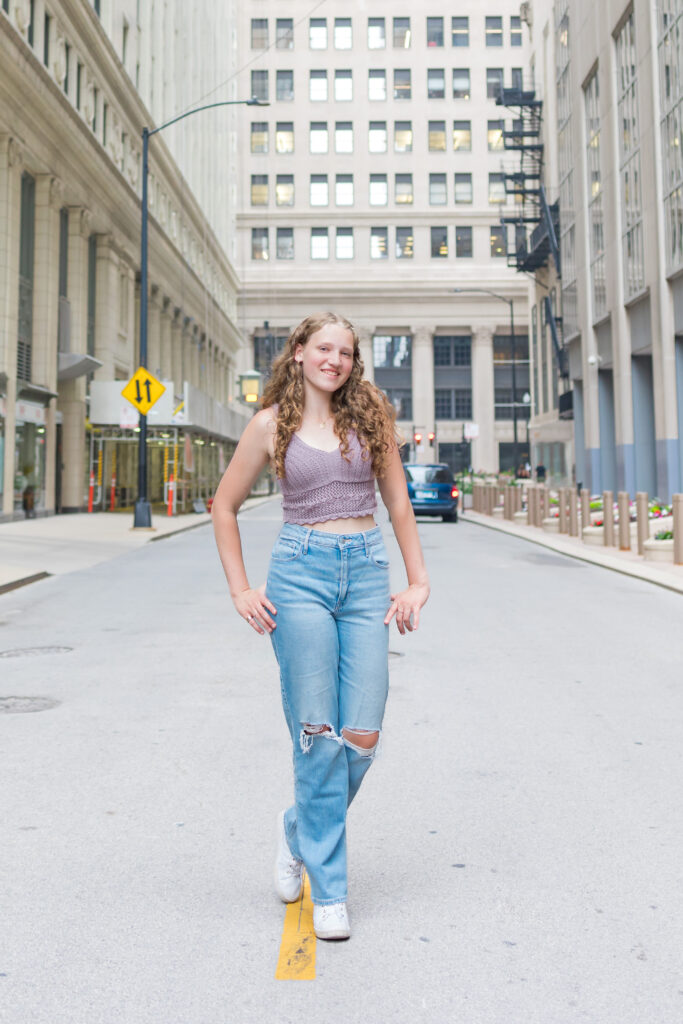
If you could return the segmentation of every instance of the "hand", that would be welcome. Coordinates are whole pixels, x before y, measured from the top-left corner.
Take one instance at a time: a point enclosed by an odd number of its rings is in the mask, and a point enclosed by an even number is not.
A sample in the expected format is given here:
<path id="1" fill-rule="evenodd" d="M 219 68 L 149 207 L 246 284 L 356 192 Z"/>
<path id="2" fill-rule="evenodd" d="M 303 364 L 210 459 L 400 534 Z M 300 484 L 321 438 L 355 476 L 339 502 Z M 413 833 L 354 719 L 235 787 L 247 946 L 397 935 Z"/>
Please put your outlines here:
<path id="1" fill-rule="evenodd" d="M 262 636 L 265 632 L 270 633 L 276 628 L 276 624 L 268 613 L 277 614 L 277 610 L 265 595 L 266 584 L 264 583 L 256 589 L 247 588 L 236 596 L 233 600 L 238 613 Z"/>
<path id="2" fill-rule="evenodd" d="M 428 599 L 430 591 L 429 584 L 412 584 L 406 589 L 397 594 L 391 596 L 392 603 L 383 622 L 388 625 L 395 614 L 396 616 L 396 624 L 401 635 L 405 635 L 406 629 L 410 631 L 417 630 L 419 623 L 419 615 L 421 607 L 425 604 Z"/>

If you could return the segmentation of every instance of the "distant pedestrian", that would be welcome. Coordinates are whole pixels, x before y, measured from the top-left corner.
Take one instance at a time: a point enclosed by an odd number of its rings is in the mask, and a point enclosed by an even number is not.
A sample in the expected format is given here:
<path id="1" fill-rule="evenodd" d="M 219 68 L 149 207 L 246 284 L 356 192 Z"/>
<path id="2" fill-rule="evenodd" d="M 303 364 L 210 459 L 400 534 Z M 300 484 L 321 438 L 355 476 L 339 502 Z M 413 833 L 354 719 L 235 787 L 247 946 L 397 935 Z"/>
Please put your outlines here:
<path id="1" fill-rule="evenodd" d="M 287 903 L 300 898 L 305 868 L 310 878 L 316 936 L 327 940 L 350 937 L 347 909 L 346 812 L 374 758 L 379 740 L 388 689 L 388 625 L 394 616 L 401 635 L 418 627 L 420 610 L 429 597 L 429 583 L 400 458 L 393 408 L 380 390 L 364 378 L 357 333 L 345 318 L 331 313 L 309 315 L 291 334 L 282 354 L 275 360 L 260 411 L 247 425 L 215 496 L 213 514 L 217 544 L 236 609 L 258 634 L 269 633 L 279 665 L 283 707 L 294 748 L 295 804 L 278 816 L 278 848 L 275 872 L 276 892 Z M 262 469 L 272 463 L 283 492 L 284 524 L 273 549 L 266 583 L 253 589 L 247 581 L 236 515 Z M 388 555 L 374 518 L 376 478 L 403 556 L 409 586 L 390 595 Z"/>
<path id="2" fill-rule="evenodd" d="M 546 477 L 546 467 L 540 462 L 536 467 L 535 471 L 537 483 L 538 481 L 540 483 L 545 481 Z"/>
<path id="3" fill-rule="evenodd" d="M 26 519 L 35 517 L 35 494 L 34 487 L 29 484 L 24 489 L 22 495 L 22 505 Z"/>

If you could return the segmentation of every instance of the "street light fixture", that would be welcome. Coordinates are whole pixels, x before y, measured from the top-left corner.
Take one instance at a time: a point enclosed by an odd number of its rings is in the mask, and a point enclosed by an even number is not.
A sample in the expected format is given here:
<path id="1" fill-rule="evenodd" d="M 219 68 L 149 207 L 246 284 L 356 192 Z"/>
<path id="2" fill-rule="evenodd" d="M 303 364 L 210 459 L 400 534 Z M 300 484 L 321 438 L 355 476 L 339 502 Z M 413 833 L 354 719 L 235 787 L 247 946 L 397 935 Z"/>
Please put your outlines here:
<path id="1" fill-rule="evenodd" d="M 148 283 L 148 158 L 149 138 L 159 132 L 185 118 L 208 109 L 232 105 L 265 106 L 269 105 L 266 101 L 262 101 L 255 96 L 247 100 L 222 101 L 205 105 L 188 111 L 151 130 L 145 126 L 142 130 L 142 190 L 141 213 L 141 275 L 140 309 L 140 366 L 146 369 L 147 359 Z M 147 467 L 146 452 L 147 430 L 147 416 L 140 414 L 138 461 L 138 497 L 135 504 L 134 519 L 134 528 L 151 528 L 151 507 L 147 497 Z"/>
<path id="2" fill-rule="evenodd" d="M 513 467 L 516 475 L 518 464 L 518 436 L 516 390 L 516 345 L 514 323 L 514 301 L 490 289 L 479 287 L 472 287 L 468 288 L 454 288 L 454 292 L 459 294 L 470 293 L 485 293 L 509 305 L 510 316 L 511 354 L 512 385 L 513 439 Z"/>

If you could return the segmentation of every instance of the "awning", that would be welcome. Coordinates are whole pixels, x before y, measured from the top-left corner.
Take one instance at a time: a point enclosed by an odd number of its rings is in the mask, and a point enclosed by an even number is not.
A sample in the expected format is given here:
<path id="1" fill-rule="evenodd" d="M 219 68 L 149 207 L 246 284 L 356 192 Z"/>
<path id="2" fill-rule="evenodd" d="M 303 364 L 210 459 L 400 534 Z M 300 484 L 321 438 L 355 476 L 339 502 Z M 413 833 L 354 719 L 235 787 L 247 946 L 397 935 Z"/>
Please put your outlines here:
<path id="1" fill-rule="evenodd" d="M 80 376 L 93 372 L 103 366 L 102 362 L 89 355 L 85 354 L 58 352 L 58 382 L 74 379 Z"/>

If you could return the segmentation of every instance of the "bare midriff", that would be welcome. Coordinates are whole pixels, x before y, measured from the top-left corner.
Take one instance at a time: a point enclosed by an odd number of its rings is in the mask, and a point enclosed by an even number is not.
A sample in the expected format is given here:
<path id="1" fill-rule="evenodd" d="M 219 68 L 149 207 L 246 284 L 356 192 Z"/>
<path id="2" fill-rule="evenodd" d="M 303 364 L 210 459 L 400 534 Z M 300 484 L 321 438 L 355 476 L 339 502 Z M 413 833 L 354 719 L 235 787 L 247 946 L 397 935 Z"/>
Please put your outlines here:
<path id="1" fill-rule="evenodd" d="M 376 524 L 373 515 L 370 515 L 354 518 L 344 518 L 325 521 L 320 523 L 308 524 L 303 524 L 305 527 L 321 531 L 339 534 L 347 534 L 364 532 L 375 528 Z"/>

